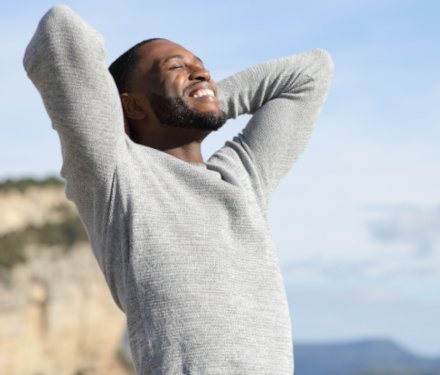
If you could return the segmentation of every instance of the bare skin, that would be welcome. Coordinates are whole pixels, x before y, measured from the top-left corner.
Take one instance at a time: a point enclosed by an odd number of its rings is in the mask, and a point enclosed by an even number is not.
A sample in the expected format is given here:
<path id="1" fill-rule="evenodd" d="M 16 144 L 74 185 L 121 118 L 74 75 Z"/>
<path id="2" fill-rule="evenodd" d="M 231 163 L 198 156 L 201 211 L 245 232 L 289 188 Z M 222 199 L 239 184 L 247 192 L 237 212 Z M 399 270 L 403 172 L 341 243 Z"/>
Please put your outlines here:
<path id="1" fill-rule="evenodd" d="M 212 130 L 168 126 L 160 122 L 153 109 L 152 99 L 153 95 L 171 98 L 181 98 L 187 106 L 199 112 L 210 113 L 217 113 L 221 111 L 219 102 L 217 98 L 217 86 L 199 58 L 181 46 L 167 40 L 161 39 L 149 43 L 141 47 L 138 52 L 141 57 L 140 61 L 133 74 L 131 82 L 131 91 L 121 94 L 121 99 L 125 115 L 129 120 L 129 133 L 132 139 L 136 142 L 165 152 L 187 162 L 198 163 L 204 163 L 201 151 L 201 142 Z"/>

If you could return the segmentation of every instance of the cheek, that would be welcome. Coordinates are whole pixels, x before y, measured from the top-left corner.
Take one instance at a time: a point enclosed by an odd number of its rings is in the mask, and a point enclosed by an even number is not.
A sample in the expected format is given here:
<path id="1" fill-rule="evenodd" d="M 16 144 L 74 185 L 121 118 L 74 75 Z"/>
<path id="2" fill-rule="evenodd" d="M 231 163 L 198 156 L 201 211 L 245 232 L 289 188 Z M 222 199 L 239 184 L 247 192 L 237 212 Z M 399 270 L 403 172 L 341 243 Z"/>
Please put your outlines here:
<path id="1" fill-rule="evenodd" d="M 171 75 L 165 78 L 162 82 L 163 93 L 167 96 L 170 97 L 182 97 L 184 92 L 185 84 L 186 81 L 184 77 L 180 75 Z"/>
<path id="2" fill-rule="evenodd" d="M 164 80 L 157 76 L 151 76 L 145 83 L 145 92 L 146 92 L 148 96 L 155 95 L 157 95 L 164 96 L 167 90 L 167 84 Z"/>
<path id="3" fill-rule="evenodd" d="M 151 77 L 147 83 L 146 81 L 146 90 L 149 95 L 158 95 L 162 97 L 172 97 L 170 98 L 182 97 L 185 86 L 186 81 L 184 77 L 180 75 L 174 74 L 164 74 L 158 77 Z"/>

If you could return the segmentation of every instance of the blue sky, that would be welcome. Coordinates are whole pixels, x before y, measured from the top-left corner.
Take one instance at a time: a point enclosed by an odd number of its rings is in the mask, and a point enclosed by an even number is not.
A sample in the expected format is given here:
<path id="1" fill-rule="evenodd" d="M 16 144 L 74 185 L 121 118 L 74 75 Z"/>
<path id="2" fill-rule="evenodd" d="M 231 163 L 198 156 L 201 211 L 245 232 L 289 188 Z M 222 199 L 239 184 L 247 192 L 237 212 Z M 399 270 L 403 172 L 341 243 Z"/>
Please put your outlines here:
<path id="1" fill-rule="evenodd" d="M 440 356 L 440 296 L 440 177 L 439 173 L 440 109 L 440 27 L 438 21 L 440 3 L 435 1 L 359 0 L 260 1 L 184 2 L 170 0 L 166 4 L 138 1 L 69 1 L 65 2 L 105 36 L 109 63 L 137 41 L 156 36 L 165 37 L 180 43 L 200 56 L 217 80 L 252 64 L 318 47 L 327 48 L 335 61 L 335 76 L 329 96 L 309 146 L 274 195 L 271 210 L 273 236 L 277 245 L 291 310 L 295 341 L 338 340 L 365 337 L 389 337 L 422 354 Z M 0 54 L 2 64 L 0 178 L 57 174 L 61 164 L 57 135 L 52 129 L 37 92 L 26 77 L 21 62 L 25 47 L 42 15 L 53 3 L 46 1 L 18 1 L 0 5 L 0 38 L 2 47 Z M 221 130 L 207 139 L 204 151 L 206 158 L 245 125 L 246 117 L 229 123 Z"/>

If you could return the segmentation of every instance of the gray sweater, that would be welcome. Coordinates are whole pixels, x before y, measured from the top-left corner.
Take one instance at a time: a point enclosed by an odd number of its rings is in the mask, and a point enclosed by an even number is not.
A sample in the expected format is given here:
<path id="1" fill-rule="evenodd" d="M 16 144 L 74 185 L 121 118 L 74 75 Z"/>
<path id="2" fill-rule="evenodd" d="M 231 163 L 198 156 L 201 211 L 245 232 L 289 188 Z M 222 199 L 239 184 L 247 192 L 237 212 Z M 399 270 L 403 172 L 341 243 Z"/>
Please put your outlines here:
<path id="1" fill-rule="evenodd" d="M 58 6 L 51 9 L 42 19 L 25 53 L 24 65 L 29 76 L 41 94 L 48 113 L 61 141 L 63 161 L 61 173 L 66 181 L 66 194 L 76 205 L 89 236 L 95 254 L 116 303 L 126 313 L 130 345 L 138 374 L 248 375 L 291 375 L 293 371 L 293 353 L 290 317 L 280 268 L 268 225 L 268 205 L 271 194 L 281 179 L 290 169 L 304 148 L 315 124 L 328 89 L 332 71 L 332 60 L 324 50 L 318 50 L 257 65 L 219 82 L 219 95 L 222 107 L 230 119 L 246 113 L 254 115 L 244 129 L 209 158 L 205 164 L 192 164 L 155 149 L 134 143 L 124 134 L 123 115 L 117 90 L 106 66 L 104 43 L 101 36 L 66 6 Z"/>

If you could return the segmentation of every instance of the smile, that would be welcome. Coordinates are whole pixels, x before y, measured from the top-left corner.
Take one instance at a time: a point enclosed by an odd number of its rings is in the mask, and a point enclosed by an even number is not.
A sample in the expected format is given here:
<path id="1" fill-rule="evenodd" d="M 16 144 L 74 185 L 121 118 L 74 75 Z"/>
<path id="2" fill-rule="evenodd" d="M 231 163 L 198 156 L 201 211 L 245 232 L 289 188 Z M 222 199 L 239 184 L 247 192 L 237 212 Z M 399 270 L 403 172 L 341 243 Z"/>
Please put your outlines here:
<path id="1" fill-rule="evenodd" d="M 202 89 L 198 89 L 190 93 L 189 96 L 195 98 L 210 97 L 214 97 L 215 95 L 213 91 L 211 89 L 201 88 Z"/>

